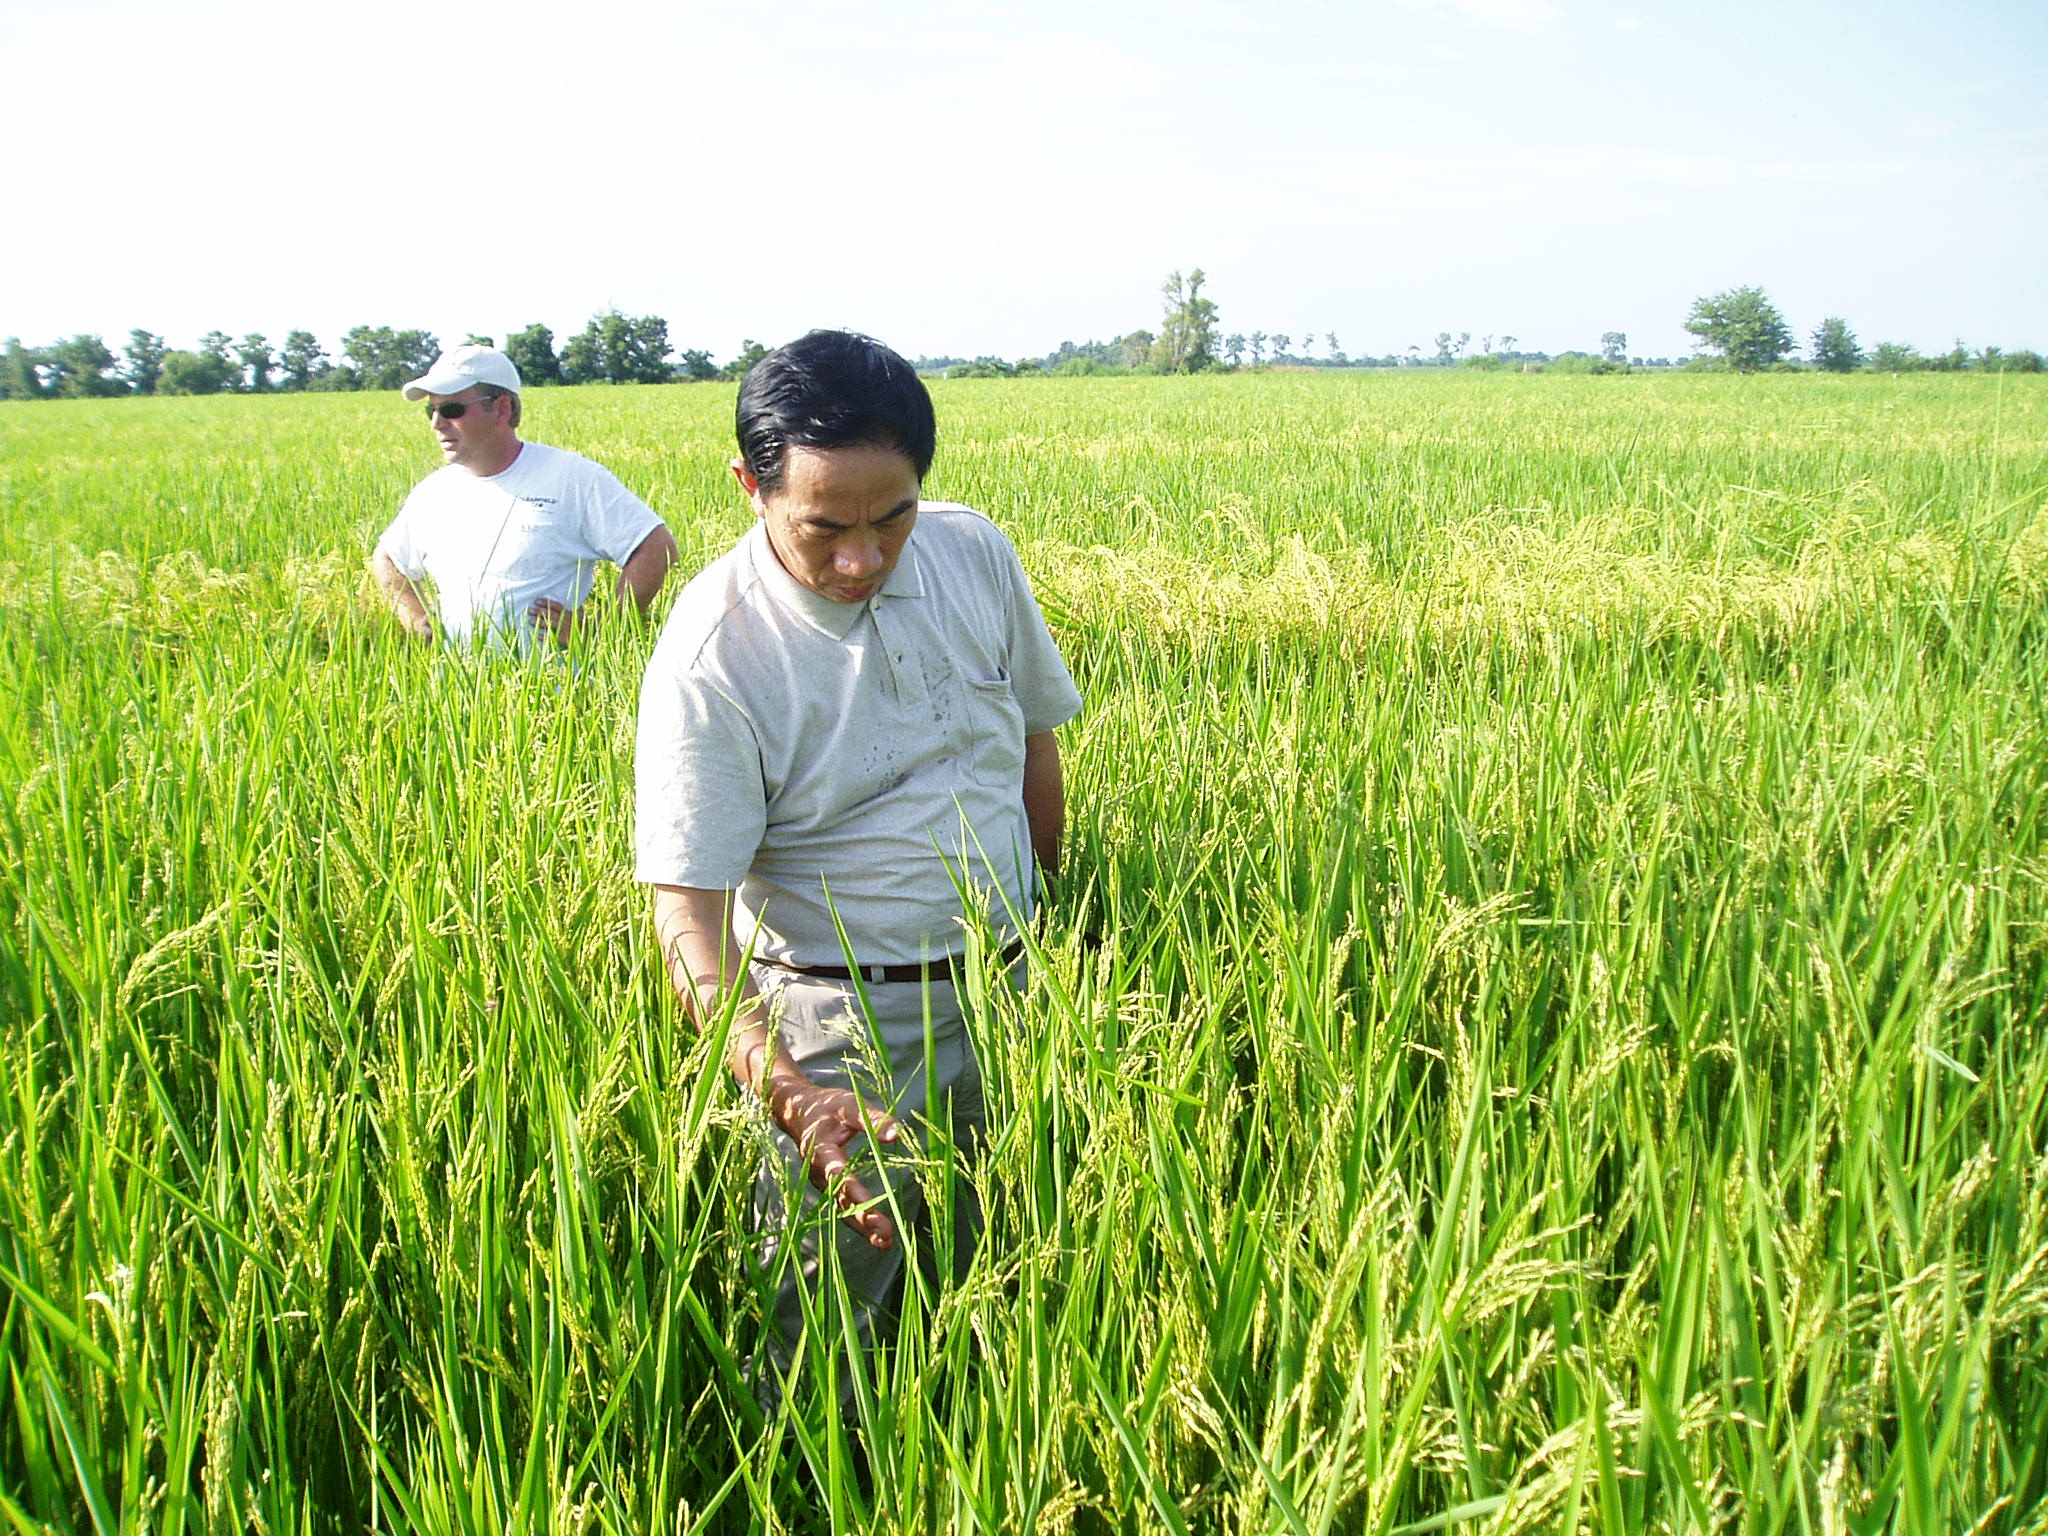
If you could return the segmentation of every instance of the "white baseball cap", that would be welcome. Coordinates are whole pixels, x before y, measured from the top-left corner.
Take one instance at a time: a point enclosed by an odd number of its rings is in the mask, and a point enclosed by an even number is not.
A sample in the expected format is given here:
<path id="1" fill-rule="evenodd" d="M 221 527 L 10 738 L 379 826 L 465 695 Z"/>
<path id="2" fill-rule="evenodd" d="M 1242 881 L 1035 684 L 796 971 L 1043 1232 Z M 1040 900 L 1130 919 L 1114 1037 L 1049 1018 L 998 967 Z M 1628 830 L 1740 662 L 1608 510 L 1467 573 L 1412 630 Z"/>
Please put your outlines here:
<path id="1" fill-rule="evenodd" d="M 427 373 L 401 387 L 406 401 L 418 401 L 430 395 L 451 395 L 476 385 L 490 385 L 516 393 L 522 389 L 517 367 L 501 351 L 478 345 L 463 345 L 442 353 Z"/>

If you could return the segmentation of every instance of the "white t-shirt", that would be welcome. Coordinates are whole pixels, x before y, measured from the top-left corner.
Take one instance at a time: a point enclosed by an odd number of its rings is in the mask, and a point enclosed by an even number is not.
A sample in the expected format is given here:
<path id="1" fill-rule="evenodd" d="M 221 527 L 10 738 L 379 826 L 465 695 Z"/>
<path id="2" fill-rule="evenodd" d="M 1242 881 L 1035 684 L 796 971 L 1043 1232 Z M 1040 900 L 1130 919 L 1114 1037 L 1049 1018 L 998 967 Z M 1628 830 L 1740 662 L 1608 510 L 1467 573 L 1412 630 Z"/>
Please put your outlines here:
<path id="1" fill-rule="evenodd" d="M 574 609 L 588 596 L 599 560 L 623 564 L 662 520 L 603 466 L 572 452 L 528 441 L 508 468 L 495 476 L 481 477 L 456 464 L 442 466 L 415 487 L 375 547 L 411 580 L 430 576 L 437 590 L 441 625 L 450 643 L 467 643 L 472 637 L 526 648 L 536 642 L 526 609 L 544 597 Z"/>
<path id="2" fill-rule="evenodd" d="M 1071 719 L 1081 704 L 1009 542 L 983 515 L 956 504 L 924 503 L 897 565 L 876 596 L 861 604 L 839 604 L 804 589 L 781 566 L 760 525 L 690 582 L 676 602 L 650 660 L 641 690 L 636 767 L 636 876 L 641 882 L 736 891 L 734 935 L 757 954 L 800 964 L 843 964 L 835 908 L 859 965 L 912 963 L 962 950 L 962 888 L 1004 936 L 1031 913 L 1031 850 L 1022 797 L 1023 738 Z"/>

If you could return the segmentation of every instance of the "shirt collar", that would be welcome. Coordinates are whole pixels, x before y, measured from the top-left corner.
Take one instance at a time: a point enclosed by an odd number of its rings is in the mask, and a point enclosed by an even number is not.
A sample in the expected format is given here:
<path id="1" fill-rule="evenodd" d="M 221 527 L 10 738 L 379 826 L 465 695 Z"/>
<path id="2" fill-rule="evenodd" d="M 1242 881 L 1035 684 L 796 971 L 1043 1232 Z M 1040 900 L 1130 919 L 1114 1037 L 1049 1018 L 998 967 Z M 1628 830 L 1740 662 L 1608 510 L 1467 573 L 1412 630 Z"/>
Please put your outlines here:
<path id="1" fill-rule="evenodd" d="M 922 597 L 924 592 L 917 550 L 917 530 L 914 525 L 897 563 L 884 583 L 878 597 L 893 599 Z"/>

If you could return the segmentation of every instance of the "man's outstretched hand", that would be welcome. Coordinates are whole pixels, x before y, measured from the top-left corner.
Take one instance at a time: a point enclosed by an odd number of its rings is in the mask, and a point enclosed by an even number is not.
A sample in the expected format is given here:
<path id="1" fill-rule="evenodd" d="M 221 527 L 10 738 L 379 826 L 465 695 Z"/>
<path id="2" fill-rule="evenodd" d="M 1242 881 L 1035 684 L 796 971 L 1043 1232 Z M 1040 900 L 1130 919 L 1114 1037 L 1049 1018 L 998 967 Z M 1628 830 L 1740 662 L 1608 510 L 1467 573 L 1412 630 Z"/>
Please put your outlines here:
<path id="1" fill-rule="evenodd" d="M 899 1141 L 903 1129 L 894 1117 L 879 1113 L 849 1089 L 818 1084 L 801 1078 L 785 1078 L 769 1086 L 768 1104 L 772 1117 L 797 1143 L 815 1188 L 835 1199 L 844 1222 L 880 1251 L 895 1245 L 895 1227 L 885 1212 L 874 1204 L 875 1196 L 850 1171 L 849 1146 L 863 1134 L 885 1144 Z"/>

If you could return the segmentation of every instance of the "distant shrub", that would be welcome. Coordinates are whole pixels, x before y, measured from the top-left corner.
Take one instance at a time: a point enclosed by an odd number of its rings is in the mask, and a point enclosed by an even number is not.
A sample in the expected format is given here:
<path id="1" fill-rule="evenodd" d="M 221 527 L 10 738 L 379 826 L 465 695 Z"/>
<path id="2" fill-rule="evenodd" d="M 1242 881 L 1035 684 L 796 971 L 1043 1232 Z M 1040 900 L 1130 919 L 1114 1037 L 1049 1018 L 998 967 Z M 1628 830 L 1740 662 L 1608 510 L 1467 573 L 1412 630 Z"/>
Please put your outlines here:
<path id="1" fill-rule="evenodd" d="M 1128 376 L 1132 370 L 1118 365 L 1106 363 L 1094 358 L 1082 356 L 1066 358 L 1048 371 L 1054 377 L 1093 377 Z"/>
<path id="2" fill-rule="evenodd" d="M 1629 365 L 1625 362 L 1577 351 L 1568 351 L 1555 356 L 1545 367 L 1546 372 L 1593 375 L 1622 374 L 1629 372 Z"/>
<path id="3" fill-rule="evenodd" d="M 202 395 L 223 392 L 231 382 L 229 367 L 222 359 L 207 353 L 173 349 L 163 355 L 155 392 L 164 395 Z"/>

